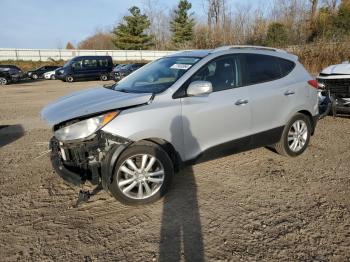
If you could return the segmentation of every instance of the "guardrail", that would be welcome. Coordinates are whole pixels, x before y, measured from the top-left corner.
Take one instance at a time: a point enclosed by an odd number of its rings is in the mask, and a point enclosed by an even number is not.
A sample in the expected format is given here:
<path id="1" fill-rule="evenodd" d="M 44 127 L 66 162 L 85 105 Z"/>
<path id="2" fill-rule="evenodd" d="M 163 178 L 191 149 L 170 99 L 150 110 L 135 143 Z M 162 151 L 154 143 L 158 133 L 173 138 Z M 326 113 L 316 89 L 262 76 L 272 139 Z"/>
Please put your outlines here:
<path id="1" fill-rule="evenodd" d="M 114 61 L 135 61 L 142 60 L 151 61 L 167 55 L 175 53 L 177 51 L 165 51 L 143 50 L 87 50 L 53 49 L 22 49 L 4 48 L 0 48 L 0 61 L 11 60 L 38 61 L 61 60 L 68 60 L 76 56 L 104 55 L 111 55 Z"/>

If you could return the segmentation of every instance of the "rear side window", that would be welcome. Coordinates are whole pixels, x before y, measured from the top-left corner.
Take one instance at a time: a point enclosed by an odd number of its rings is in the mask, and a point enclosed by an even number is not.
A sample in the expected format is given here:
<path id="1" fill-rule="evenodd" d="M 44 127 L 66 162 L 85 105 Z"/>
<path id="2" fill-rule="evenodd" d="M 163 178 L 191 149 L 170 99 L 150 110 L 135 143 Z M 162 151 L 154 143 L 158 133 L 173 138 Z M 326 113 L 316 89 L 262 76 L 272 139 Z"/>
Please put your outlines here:
<path id="1" fill-rule="evenodd" d="M 287 75 L 294 69 L 295 65 L 295 63 L 291 61 L 284 59 L 279 59 L 280 66 L 282 78 L 283 77 Z"/>
<path id="2" fill-rule="evenodd" d="M 99 67 L 108 67 L 109 63 L 108 64 L 108 59 L 99 59 L 98 61 Z"/>
<path id="3" fill-rule="evenodd" d="M 97 60 L 95 59 L 84 59 L 83 62 L 83 67 L 86 68 L 90 69 L 92 68 L 96 68 L 97 66 Z"/>
<path id="4" fill-rule="evenodd" d="M 245 54 L 244 57 L 245 65 L 244 84 L 249 85 L 261 83 L 275 80 L 283 77 L 287 75 L 292 71 L 295 66 L 295 64 L 291 61 L 277 57 L 267 55 L 253 54 Z"/>

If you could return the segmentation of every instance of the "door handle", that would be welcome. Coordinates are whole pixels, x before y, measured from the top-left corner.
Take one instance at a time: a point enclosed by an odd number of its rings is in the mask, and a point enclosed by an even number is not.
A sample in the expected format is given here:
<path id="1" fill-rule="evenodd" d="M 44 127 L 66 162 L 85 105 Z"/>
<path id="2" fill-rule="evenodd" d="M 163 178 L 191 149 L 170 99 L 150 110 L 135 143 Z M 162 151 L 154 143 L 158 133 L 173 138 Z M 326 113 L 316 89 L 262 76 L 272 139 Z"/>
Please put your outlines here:
<path id="1" fill-rule="evenodd" d="M 284 95 L 289 96 L 289 95 L 293 95 L 296 93 L 293 91 L 287 90 L 284 94 Z"/>
<path id="2" fill-rule="evenodd" d="M 235 104 L 236 105 L 244 105 L 248 103 L 248 100 L 244 99 L 240 99 L 236 101 Z"/>

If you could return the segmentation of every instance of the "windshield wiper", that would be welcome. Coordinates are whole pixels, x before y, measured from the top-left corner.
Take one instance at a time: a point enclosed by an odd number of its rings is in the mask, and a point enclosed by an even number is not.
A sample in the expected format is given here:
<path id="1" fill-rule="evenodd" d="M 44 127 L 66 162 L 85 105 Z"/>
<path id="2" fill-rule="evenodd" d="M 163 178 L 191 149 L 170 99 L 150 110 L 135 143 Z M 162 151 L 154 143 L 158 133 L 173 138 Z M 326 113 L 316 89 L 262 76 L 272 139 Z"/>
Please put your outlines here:
<path id="1" fill-rule="evenodd" d="M 128 93 L 131 93 L 130 90 L 124 89 L 113 89 L 116 91 Z"/>

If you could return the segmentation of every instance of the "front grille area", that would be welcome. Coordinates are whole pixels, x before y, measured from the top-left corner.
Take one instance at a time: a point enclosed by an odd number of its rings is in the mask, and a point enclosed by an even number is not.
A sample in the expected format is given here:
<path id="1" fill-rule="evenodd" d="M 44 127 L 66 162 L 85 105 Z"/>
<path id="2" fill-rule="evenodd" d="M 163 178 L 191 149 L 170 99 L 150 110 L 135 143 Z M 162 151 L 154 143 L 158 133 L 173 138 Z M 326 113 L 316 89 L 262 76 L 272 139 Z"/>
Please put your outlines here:
<path id="1" fill-rule="evenodd" d="M 320 83 L 323 83 L 325 86 L 326 90 L 329 90 L 332 95 L 335 95 L 341 97 L 350 97 L 350 78 L 346 79 L 318 79 L 319 84 Z"/>

